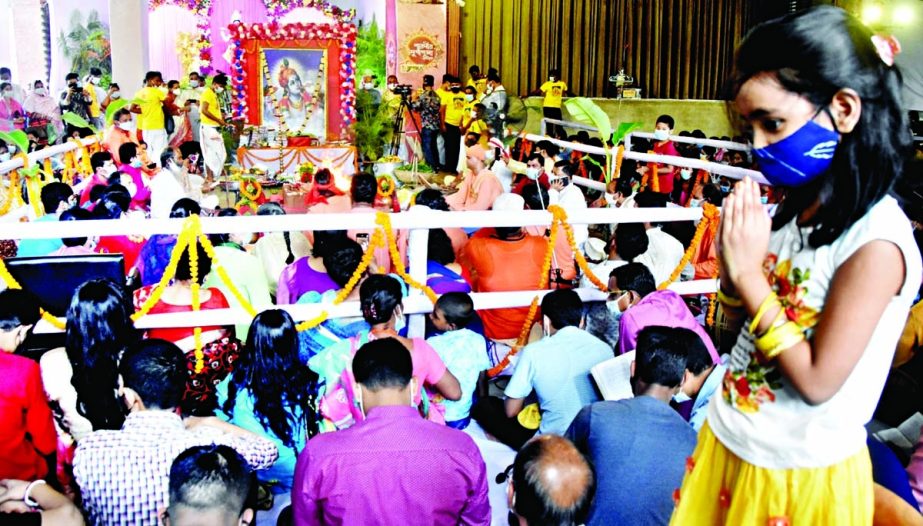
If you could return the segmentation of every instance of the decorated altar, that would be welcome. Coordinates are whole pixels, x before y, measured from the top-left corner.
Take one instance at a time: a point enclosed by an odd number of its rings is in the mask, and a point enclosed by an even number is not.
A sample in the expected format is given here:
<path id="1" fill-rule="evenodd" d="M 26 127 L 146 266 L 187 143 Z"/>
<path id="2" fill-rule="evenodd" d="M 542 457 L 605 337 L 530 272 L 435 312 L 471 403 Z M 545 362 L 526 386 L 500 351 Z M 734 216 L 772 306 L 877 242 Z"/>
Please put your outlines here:
<path id="1" fill-rule="evenodd" d="M 309 146 L 274 148 L 252 148 L 242 147 L 237 150 L 237 161 L 242 169 L 261 168 L 270 172 L 289 174 L 297 174 L 300 166 L 310 162 L 317 170 L 327 168 L 339 181 L 350 177 L 358 171 L 356 151 L 355 147 L 348 145 L 331 145 L 329 146 Z"/>

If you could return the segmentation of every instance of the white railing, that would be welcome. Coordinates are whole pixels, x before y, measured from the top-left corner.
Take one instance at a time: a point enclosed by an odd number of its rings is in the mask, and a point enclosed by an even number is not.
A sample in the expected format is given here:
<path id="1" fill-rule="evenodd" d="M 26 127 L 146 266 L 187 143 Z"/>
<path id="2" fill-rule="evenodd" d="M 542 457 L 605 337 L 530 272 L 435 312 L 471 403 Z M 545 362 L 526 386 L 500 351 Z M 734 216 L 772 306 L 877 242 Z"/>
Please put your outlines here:
<path id="1" fill-rule="evenodd" d="M 76 149 L 79 147 L 72 141 L 67 141 L 66 143 L 54 145 L 27 154 L 31 164 L 44 160 Z M 4 174 L 16 169 L 23 167 L 23 162 L 21 158 L 15 157 L 8 161 L 0 162 L 0 174 Z M 88 146 L 97 142 L 96 137 L 89 137 L 79 140 L 83 146 Z"/>
<path id="2" fill-rule="evenodd" d="M 427 243 L 429 228 L 478 227 L 549 225 L 553 217 L 548 211 L 486 212 L 439 212 L 421 208 L 390 215 L 392 227 L 397 230 L 409 230 L 409 274 L 417 281 L 426 282 Z M 183 224 L 183 219 L 121 219 L 113 220 L 50 222 L 34 222 L 0 227 L 3 231 L 0 237 L 14 239 L 40 239 L 124 235 L 179 234 Z M 281 216 L 204 217 L 200 221 L 204 233 L 230 233 L 364 229 L 377 227 L 375 214 L 300 214 Z M 599 209 L 582 210 L 569 216 L 571 224 L 603 224 L 633 222 L 661 222 L 695 220 L 701 217 L 703 209 L 693 208 L 633 209 Z M 249 317 L 241 308 L 170 314 L 148 315 L 138 321 L 139 328 L 223 325 L 249 322 Z M 360 315 L 358 302 L 352 301 L 337 305 L 263 305 L 256 308 L 279 308 L 289 311 L 297 321 L 310 319 L 326 310 L 330 318 L 355 317 Z M 542 295 L 548 291 L 473 293 L 476 310 L 527 306 L 536 294 Z M 412 289 L 405 301 L 405 312 L 411 315 L 410 335 L 423 335 L 424 314 L 431 311 L 432 305 L 420 292 Z M 670 288 L 681 294 L 708 294 L 716 291 L 716 280 L 711 279 L 673 284 Z M 605 294 L 595 289 L 577 289 L 585 300 L 605 300 Z M 55 332 L 49 324 L 40 322 L 37 332 Z"/>
<path id="3" fill-rule="evenodd" d="M 668 139 L 672 142 L 676 142 L 694 144 L 718 148 L 722 148 L 726 150 L 745 151 L 750 151 L 751 147 L 745 144 L 729 141 L 709 139 L 705 139 L 693 137 L 685 137 L 677 135 L 671 135 Z M 654 134 L 649 132 L 630 132 L 624 138 L 626 150 L 631 149 L 631 137 L 637 137 L 648 139 L 655 139 Z"/>
<path id="4" fill-rule="evenodd" d="M 474 228 L 549 225 L 553 217 L 548 211 L 486 212 L 434 212 L 424 208 L 390 215 L 393 229 L 409 231 L 408 266 L 411 277 L 420 282 L 426 282 L 427 243 L 429 228 Z M 35 222 L 0 225 L 0 239 L 50 239 L 121 235 L 179 234 L 183 225 L 183 219 L 121 219 L 75 222 Z M 366 229 L 377 227 L 374 214 L 300 214 L 283 216 L 206 217 L 201 222 L 204 233 L 234 233 Z M 572 214 L 568 219 L 571 224 L 599 224 L 698 220 L 703 210 L 696 208 L 635 209 L 587 209 Z M 138 328 L 207 326 L 249 322 L 250 317 L 241 309 L 220 309 L 181 313 L 148 315 L 138 321 Z M 626 147 L 623 157 L 644 162 L 656 162 L 701 169 L 735 178 L 750 177 L 761 182 L 766 182 L 758 172 L 687 158 L 629 152 Z M 335 305 L 262 305 L 255 308 L 278 308 L 286 310 L 297 320 L 312 319 L 325 310 L 330 318 L 355 317 L 360 315 L 358 301 Z M 521 291 L 511 292 L 476 293 L 472 296 L 477 310 L 527 306 L 535 295 L 543 295 L 549 291 Z M 405 301 L 405 312 L 410 315 L 410 335 L 423 335 L 425 313 L 431 312 L 433 306 L 420 292 L 412 289 Z M 699 280 L 672 284 L 670 289 L 685 295 L 713 293 L 717 290 L 717 280 Z M 532 141 L 546 140 L 568 149 L 603 155 L 614 151 L 530 134 L 525 137 Z M 28 154 L 32 163 L 76 149 L 73 141 Z M 586 301 L 606 299 L 605 293 L 592 289 L 576 289 Z M 574 183 L 604 191 L 604 183 L 575 176 Z M 22 160 L 17 158 L 0 164 L 0 174 L 22 167 Z M 595 131 L 594 127 L 558 120 L 547 120 L 551 123 Z M 37 332 L 56 332 L 51 325 L 43 321 L 37 327 Z M 91 145 L 96 138 L 81 139 L 83 145 Z M 707 139 L 693 142 L 716 143 Z"/>
<path id="5" fill-rule="evenodd" d="M 735 179 L 742 179 L 747 176 L 760 184 L 769 184 L 763 175 L 757 171 L 691 158 L 634 152 L 630 151 L 627 144 L 622 159 L 630 159 L 647 163 L 651 162 L 691 168 L 705 170 L 711 173 L 725 176 Z M 536 142 L 544 140 L 563 148 L 594 154 L 603 155 L 609 154 L 615 156 L 616 148 L 608 149 L 553 139 L 533 134 L 526 134 L 525 139 Z"/>

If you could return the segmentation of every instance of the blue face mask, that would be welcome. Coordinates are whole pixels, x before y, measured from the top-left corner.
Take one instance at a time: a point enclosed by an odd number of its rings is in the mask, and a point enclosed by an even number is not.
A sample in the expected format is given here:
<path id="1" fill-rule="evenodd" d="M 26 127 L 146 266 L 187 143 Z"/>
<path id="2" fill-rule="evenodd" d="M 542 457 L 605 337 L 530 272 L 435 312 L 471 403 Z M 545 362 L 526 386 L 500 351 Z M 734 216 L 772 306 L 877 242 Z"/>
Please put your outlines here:
<path id="1" fill-rule="evenodd" d="M 802 186 L 814 180 L 828 170 L 832 162 L 839 138 L 839 134 L 816 123 L 812 119 L 787 138 L 762 148 L 754 149 L 753 152 L 757 159 L 761 171 L 772 185 L 792 187 Z"/>

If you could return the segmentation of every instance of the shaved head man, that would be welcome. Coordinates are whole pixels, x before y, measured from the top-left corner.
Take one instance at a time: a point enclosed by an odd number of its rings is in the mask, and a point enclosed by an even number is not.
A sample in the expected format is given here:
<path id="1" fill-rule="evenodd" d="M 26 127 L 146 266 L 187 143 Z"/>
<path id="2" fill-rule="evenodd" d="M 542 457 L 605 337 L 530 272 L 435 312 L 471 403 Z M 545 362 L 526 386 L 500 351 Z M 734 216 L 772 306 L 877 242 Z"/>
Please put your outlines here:
<path id="1" fill-rule="evenodd" d="M 508 501 L 511 512 L 515 517 L 511 517 L 510 524 L 524 526 L 569 526 L 583 523 L 593 498 L 595 487 L 595 478 L 593 470 L 588 461 L 568 439 L 555 435 L 541 435 L 523 446 L 516 456 L 508 492 Z"/>

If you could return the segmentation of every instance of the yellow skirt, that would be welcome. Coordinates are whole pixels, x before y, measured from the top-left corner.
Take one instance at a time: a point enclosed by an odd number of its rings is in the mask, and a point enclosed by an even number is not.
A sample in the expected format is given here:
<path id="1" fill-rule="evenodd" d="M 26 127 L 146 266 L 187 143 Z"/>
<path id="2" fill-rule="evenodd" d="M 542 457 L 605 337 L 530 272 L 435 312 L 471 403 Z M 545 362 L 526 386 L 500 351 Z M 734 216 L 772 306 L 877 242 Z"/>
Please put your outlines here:
<path id="1" fill-rule="evenodd" d="M 705 526 L 722 525 L 745 526 L 863 526 L 872 524 L 874 505 L 872 470 L 867 448 L 840 463 L 822 468 L 768 469 L 755 466 L 740 459 L 718 441 L 706 423 L 699 434 L 697 449 L 687 461 L 686 473 L 681 489 L 674 494 L 676 505 L 671 521 L 671 526 Z"/>

